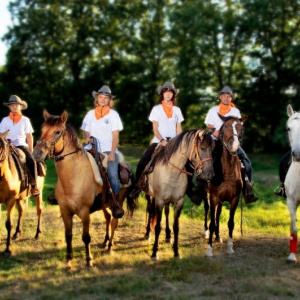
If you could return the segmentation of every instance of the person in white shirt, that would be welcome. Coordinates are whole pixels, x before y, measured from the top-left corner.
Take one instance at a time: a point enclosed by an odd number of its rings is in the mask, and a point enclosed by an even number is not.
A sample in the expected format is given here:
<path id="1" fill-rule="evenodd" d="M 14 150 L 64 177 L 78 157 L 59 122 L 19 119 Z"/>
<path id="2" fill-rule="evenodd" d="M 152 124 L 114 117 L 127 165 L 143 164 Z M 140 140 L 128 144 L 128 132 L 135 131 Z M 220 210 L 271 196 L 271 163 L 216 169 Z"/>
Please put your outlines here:
<path id="1" fill-rule="evenodd" d="M 95 108 L 87 113 L 83 120 L 81 128 L 83 131 L 83 135 L 86 143 L 90 143 L 92 137 L 96 138 L 99 142 L 99 151 L 108 155 L 107 173 L 113 192 L 114 192 L 116 201 L 109 201 L 110 203 L 113 215 L 116 218 L 121 218 L 124 214 L 124 210 L 119 205 L 119 199 L 120 185 L 118 173 L 118 151 L 117 146 L 119 142 L 119 133 L 123 128 L 123 126 L 119 115 L 115 110 L 111 108 L 113 104 L 113 100 L 116 96 L 111 94 L 110 88 L 106 85 L 104 85 L 97 92 L 93 90 L 92 94 L 94 99 Z M 112 197 L 109 198 L 112 200 Z"/>
<path id="2" fill-rule="evenodd" d="M 225 86 L 219 93 L 220 104 L 211 108 L 208 113 L 205 120 L 205 124 L 210 128 L 215 128 L 213 136 L 217 142 L 219 138 L 220 129 L 224 122 L 219 116 L 220 114 L 226 117 L 231 116 L 241 118 L 240 110 L 236 108 L 232 101 L 234 98 L 234 94 L 229 86 Z M 254 195 L 253 191 L 252 180 L 252 166 L 250 161 L 243 149 L 239 146 L 238 152 L 238 156 L 244 166 L 249 180 L 244 180 L 244 184 L 246 181 L 246 203 L 251 203 L 257 201 L 258 197 Z M 220 149 L 220 143 L 216 142 L 216 149 Z"/>
<path id="3" fill-rule="evenodd" d="M 182 132 L 181 123 L 184 119 L 180 108 L 176 106 L 177 102 L 177 95 L 180 89 L 176 89 L 172 82 L 165 82 L 162 86 L 158 86 L 157 90 L 159 95 L 159 104 L 153 107 L 150 114 L 149 119 L 152 123 L 153 130 L 154 134 L 150 147 L 145 151 L 139 162 L 137 166 L 136 173 L 136 183 L 139 180 L 146 166 L 151 159 L 152 155 L 159 142 L 164 148 L 170 140 Z M 137 186 L 131 191 L 130 196 L 133 198 L 137 198 L 141 191 Z"/>
<path id="4" fill-rule="evenodd" d="M 3 133 L 9 130 L 6 140 L 11 140 L 12 144 L 16 147 L 21 149 L 24 153 L 26 157 L 26 164 L 28 168 L 30 175 L 29 181 L 31 185 L 31 189 L 30 192 L 32 196 L 37 196 L 41 193 L 38 189 L 36 184 L 37 180 L 37 172 L 36 163 L 32 155 L 33 147 L 33 135 L 32 137 L 33 129 L 31 123 L 28 117 L 22 115 L 22 110 L 24 110 L 28 107 L 27 102 L 23 101 L 16 95 L 11 95 L 8 102 L 3 104 L 9 107 L 10 111 L 9 116 L 3 118 L 0 124 L 0 132 Z"/>

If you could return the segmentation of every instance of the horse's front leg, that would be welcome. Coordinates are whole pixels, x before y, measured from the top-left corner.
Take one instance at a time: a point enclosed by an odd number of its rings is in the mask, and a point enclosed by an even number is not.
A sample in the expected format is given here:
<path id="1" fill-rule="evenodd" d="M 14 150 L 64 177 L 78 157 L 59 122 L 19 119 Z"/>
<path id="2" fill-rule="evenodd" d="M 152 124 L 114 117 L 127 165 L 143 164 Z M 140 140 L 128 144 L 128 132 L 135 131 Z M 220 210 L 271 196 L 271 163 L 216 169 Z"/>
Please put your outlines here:
<path id="1" fill-rule="evenodd" d="M 65 212 L 61 207 L 61 213 L 65 228 L 65 238 L 67 246 L 66 263 L 66 267 L 69 269 L 73 268 L 71 263 L 73 258 L 72 239 L 72 232 L 73 220 L 73 216 L 71 213 L 67 212 Z"/>
<path id="2" fill-rule="evenodd" d="M 41 193 L 39 196 L 36 196 L 34 197 L 36 202 L 36 207 L 38 219 L 38 222 L 36 232 L 35 239 L 37 239 L 41 236 L 42 232 L 42 218 L 43 212 L 42 195 L 42 190 Z"/>
<path id="3" fill-rule="evenodd" d="M 90 225 L 90 216 L 88 208 L 84 214 L 81 214 L 81 219 L 83 228 L 82 231 L 82 239 L 85 245 L 86 255 L 86 261 L 87 267 L 92 267 L 93 265 L 92 259 L 93 259 L 91 254 L 90 247 L 91 239 L 89 231 Z"/>
<path id="4" fill-rule="evenodd" d="M 167 204 L 164 209 L 166 220 L 166 230 L 165 228 L 166 237 L 165 241 L 166 243 L 170 243 L 172 242 L 171 239 L 171 232 L 169 224 L 169 218 L 170 208 L 170 204 Z"/>
<path id="5" fill-rule="evenodd" d="M 203 238 L 207 239 L 209 238 L 208 227 L 208 220 L 209 204 L 207 199 L 207 195 L 206 198 L 204 202 L 205 217 L 204 224 L 204 232 L 202 233 L 202 237 L 205 237 Z"/>
<path id="6" fill-rule="evenodd" d="M 297 238 L 297 205 L 293 200 L 288 197 L 287 198 L 287 204 L 290 215 L 290 253 L 287 259 L 287 262 L 292 263 L 296 263 L 297 259 L 296 256 L 298 248 L 297 243 L 298 243 Z"/>
<path id="7" fill-rule="evenodd" d="M 183 206 L 184 200 L 184 198 L 183 198 L 178 202 L 177 202 L 174 208 L 174 221 L 173 226 L 174 238 L 173 249 L 174 253 L 174 257 L 179 258 L 180 258 L 179 249 L 179 220 L 181 211 Z"/>
<path id="8" fill-rule="evenodd" d="M 20 201 L 22 200 L 18 200 L 17 202 L 16 200 L 16 204 L 18 212 L 18 219 L 17 223 L 16 230 L 12 238 L 13 240 L 17 240 L 22 234 L 22 227 L 24 215 L 24 207 L 23 202 Z M 26 199 L 25 200 L 26 202 Z"/>
<path id="9" fill-rule="evenodd" d="M 229 254 L 229 255 L 234 253 L 233 246 L 233 238 L 234 222 L 234 218 L 236 209 L 238 204 L 239 196 L 237 196 L 233 198 L 231 203 L 230 204 L 230 213 L 228 223 L 229 237 L 227 243 L 227 254 Z"/>
<path id="10" fill-rule="evenodd" d="M 209 227 L 209 236 L 207 250 L 205 255 L 209 257 L 213 256 L 212 247 L 213 234 L 215 233 L 215 229 L 216 227 L 215 222 L 216 205 L 210 199 L 210 213 L 211 219 Z"/>
<path id="11" fill-rule="evenodd" d="M 144 239 L 149 241 L 152 229 L 151 225 L 152 223 L 153 213 L 155 216 L 155 210 L 154 203 L 155 203 L 154 199 L 150 199 L 152 198 L 148 195 L 146 195 L 147 204 L 146 211 L 146 216 L 148 216 L 147 221 L 146 230 L 146 234 L 145 232 Z"/>
<path id="12" fill-rule="evenodd" d="M 11 245 L 12 243 L 11 233 L 13 225 L 12 223 L 11 216 L 12 210 L 15 204 L 15 202 L 11 201 L 12 202 L 7 205 L 7 219 L 5 224 L 7 231 L 6 250 L 5 248 L 4 255 L 6 257 L 11 257 L 12 255 Z"/>
<path id="13" fill-rule="evenodd" d="M 157 221 L 155 227 L 155 240 L 153 246 L 153 251 L 151 257 L 153 260 L 157 260 L 158 258 L 157 251 L 158 253 L 159 245 L 159 237 L 161 229 L 161 224 L 162 212 L 162 208 L 161 208 L 157 206 L 156 209 L 156 215 Z"/>
<path id="14" fill-rule="evenodd" d="M 216 243 L 221 243 L 223 242 L 221 238 L 220 237 L 220 218 L 222 210 L 223 205 L 220 202 L 217 208 L 216 217 L 216 218 L 215 237 L 216 235 L 215 240 Z"/>

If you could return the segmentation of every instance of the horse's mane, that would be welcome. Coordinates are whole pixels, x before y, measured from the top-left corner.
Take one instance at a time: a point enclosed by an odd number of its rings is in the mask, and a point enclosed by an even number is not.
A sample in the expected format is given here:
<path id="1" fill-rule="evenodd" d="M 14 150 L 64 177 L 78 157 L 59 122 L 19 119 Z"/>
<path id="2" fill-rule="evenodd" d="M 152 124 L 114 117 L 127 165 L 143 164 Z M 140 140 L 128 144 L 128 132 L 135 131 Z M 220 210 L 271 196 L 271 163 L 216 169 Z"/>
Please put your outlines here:
<path id="1" fill-rule="evenodd" d="M 194 129 L 190 130 L 187 130 L 183 131 L 169 142 L 161 151 L 157 153 L 153 159 L 152 164 L 153 165 L 159 162 L 163 164 L 167 164 L 172 155 L 176 152 L 182 144 L 184 141 L 187 145 L 188 144 L 193 140 L 196 133 L 199 129 Z M 201 143 L 206 146 L 208 147 L 212 146 L 213 141 L 211 137 L 211 134 L 205 133 L 202 138 L 202 140 L 198 139 L 197 140 L 197 144 Z"/>
<path id="2" fill-rule="evenodd" d="M 3 138 L 0 138 L 0 158 L 1 160 L 7 155 L 9 169 L 13 172 L 17 171 L 16 170 L 16 166 L 14 161 L 9 147 L 6 148 L 6 145 Z"/>
<path id="3" fill-rule="evenodd" d="M 76 149 L 77 150 L 79 150 L 85 152 L 82 144 L 79 138 L 75 129 L 71 124 L 67 122 L 65 126 L 66 131 L 69 136 L 71 143 Z M 57 126 L 61 126 L 63 125 L 63 121 L 62 121 L 60 116 L 56 116 L 52 115 L 44 121 L 43 127 L 50 126 L 50 127 Z"/>

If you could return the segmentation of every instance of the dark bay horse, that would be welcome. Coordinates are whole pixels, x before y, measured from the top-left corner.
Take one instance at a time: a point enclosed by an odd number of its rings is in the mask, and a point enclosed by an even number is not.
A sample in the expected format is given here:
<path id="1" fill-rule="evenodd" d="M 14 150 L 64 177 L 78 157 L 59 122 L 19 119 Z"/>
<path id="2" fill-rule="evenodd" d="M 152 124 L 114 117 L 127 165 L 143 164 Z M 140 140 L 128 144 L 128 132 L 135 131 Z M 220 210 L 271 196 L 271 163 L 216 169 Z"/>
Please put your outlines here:
<path id="1" fill-rule="evenodd" d="M 212 159 L 212 152 L 214 145 L 211 135 L 212 130 L 198 130 L 186 130 L 174 138 L 166 145 L 164 149 L 156 154 L 153 161 L 154 167 L 153 171 L 146 176 L 148 184 L 143 191 L 148 195 L 155 198 L 155 213 L 157 218 L 157 222 L 155 226 L 155 239 L 151 258 L 156 260 L 159 244 L 159 237 L 161 229 L 161 225 L 162 211 L 165 206 L 172 203 L 174 206 L 174 220 L 173 224 L 174 240 L 173 245 L 174 257 L 180 257 L 179 252 L 178 233 L 179 235 L 179 218 L 184 202 L 184 197 L 187 187 L 187 172 L 183 169 L 188 161 L 192 164 L 195 171 L 203 180 L 210 180 L 214 175 Z"/>
<path id="2" fill-rule="evenodd" d="M 67 246 L 67 267 L 71 269 L 71 261 L 73 257 L 72 242 L 72 234 L 73 216 L 76 215 L 81 219 L 82 225 L 82 239 L 85 245 L 87 266 L 93 266 L 90 248 L 91 239 L 89 231 L 90 223 L 90 214 L 97 210 L 103 210 L 106 221 L 106 234 L 104 244 L 109 240 L 108 247 L 108 251 L 111 252 L 113 236 L 118 224 L 118 219 L 113 218 L 110 211 L 108 200 L 104 202 L 101 196 L 103 186 L 99 184 L 95 178 L 93 168 L 88 157 L 89 153 L 85 151 L 72 125 L 67 122 L 68 115 L 65 110 L 61 116 L 50 115 L 45 109 L 43 113 L 45 121 L 42 127 L 41 139 L 37 142 L 33 153 L 36 160 L 43 161 L 48 154 L 55 159 L 55 167 L 58 177 L 58 181 L 55 189 L 55 193 L 65 227 L 65 235 Z M 121 207 L 126 197 L 128 208 L 134 209 L 134 200 L 127 196 L 128 187 L 121 187 L 119 199 Z M 111 234 L 108 233 L 110 227 Z"/>
<path id="3" fill-rule="evenodd" d="M 22 226 L 24 215 L 24 202 L 29 196 L 30 187 L 21 187 L 22 183 L 19 176 L 17 166 L 12 155 L 10 146 L 5 139 L 7 133 L 0 133 L 0 186 L 0 206 L 3 202 L 7 209 L 7 217 L 5 225 L 7 230 L 6 248 L 4 254 L 7 258 L 12 255 L 11 245 L 12 243 L 12 239 L 17 239 L 22 233 Z M 41 225 L 43 208 L 42 201 L 42 193 L 44 181 L 44 177 L 37 176 L 37 185 L 40 191 L 40 195 L 34 197 L 36 202 L 37 207 L 38 223 L 35 238 L 38 239 L 42 231 L 42 223 Z M 12 238 L 11 235 L 13 227 L 12 220 L 12 210 L 16 204 L 18 211 L 18 220 L 15 233 Z M 22 151 L 16 148 L 20 157 L 23 155 L 25 161 L 25 156 Z"/>
<path id="4" fill-rule="evenodd" d="M 240 145 L 240 140 L 242 136 L 242 130 L 243 126 L 241 122 L 245 121 L 246 117 L 240 119 L 235 117 L 224 117 L 220 115 L 224 123 L 220 130 L 220 143 L 222 144 L 221 159 L 222 170 L 220 170 L 223 174 L 223 180 L 221 184 L 215 184 L 214 179 L 207 184 L 206 190 L 208 195 L 208 199 L 210 212 L 209 238 L 206 256 L 213 256 L 212 249 L 212 239 L 214 232 L 216 236 L 216 241 L 221 241 L 219 234 L 219 223 L 223 204 L 226 200 L 230 205 L 230 214 L 228 222 L 229 236 L 227 244 L 227 253 L 230 254 L 234 253 L 232 237 L 234 226 L 234 216 L 239 200 L 239 196 L 242 190 L 243 186 L 241 171 L 241 164 L 237 154 L 238 149 Z M 208 206 L 206 206 L 206 213 L 208 210 Z"/>

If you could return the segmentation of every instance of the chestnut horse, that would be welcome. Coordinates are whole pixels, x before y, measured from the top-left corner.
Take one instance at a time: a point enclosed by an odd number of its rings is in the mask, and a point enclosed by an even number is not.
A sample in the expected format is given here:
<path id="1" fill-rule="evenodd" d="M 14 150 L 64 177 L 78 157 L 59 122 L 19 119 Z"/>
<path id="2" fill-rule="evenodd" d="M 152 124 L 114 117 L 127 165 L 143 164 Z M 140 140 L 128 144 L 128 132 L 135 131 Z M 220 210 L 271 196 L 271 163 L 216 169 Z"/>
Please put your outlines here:
<path id="1" fill-rule="evenodd" d="M 155 226 L 155 239 L 151 259 L 158 259 L 157 255 L 159 244 L 159 238 L 161 227 L 162 210 L 168 204 L 173 203 L 174 207 L 174 220 L 173 224 L 174 240 L 173 247 L 174 257 L 180 257 L 179 252 L 178 233 L 179 235 L 179 218 L 184 202 L 184 197 L 187 187 L 187 172 L 183 169 L 188 161 L 192 164 L 195 171 L 203 180 L 210 180 L 214 175 L 212 157 L 212 152 L 214 145 L 211 135 L 212 130 L 198 130 L 197 129 L 184 131 L 169 142 L 162 151 L 160 151 L 154 156 L 153 161 L 154 168 L 152 172 L 146 175 L 146 181 L 149 184 L 144 188 L 144 192 L 148 195 L 155 198 L 155 213 L 157 218 L 157 222 Z"/>
<path id="2" fill-rule="evenodd" d="M 292 162 L 289 168 L 284 184 L 287 197 L 287 205 L 290 215 L 290 253 L 286 261 L 294 263 L 298 260 L 296 259 L 297 249 L 297 208 L 300 203 L 300 184 L 299 186 L 300 178 L 300 113 L 294 112 L 291 105 L 288 105 L 287 109 L 287 113 L 289 117 L 287 124 L 287 128 L 289 140 L 291 147 Z"/>
<path id="3" fill-rule="evenodd" d="M 223 180 L 221 184 L 214 183 L 214 179 L 207 184 L 206 189 L 208 196 L 209 207 L 206 205 L 206 214 L 209 208 L 211 218 L 209 228 L 209 238 L 206 256 L 213 256 L 212 249 L 212 239 L 214 232 L 216 236 L 216 241 L 222 242 L 219 235 L 219 223 L 223 204 L 226 200 L 230 205 L 230 213 L 228 222 L 229 238 L 227 244 L 227 253 L 230 254 L 234 253 L 233 248 L 233 243 L 232 238 L 234 226 L 234 220 L 235 212 L 239 202 L 239 196 L 242 190 L 243 186 L 241 170 L 241 164 L 237 154 L 238 149 L 240 145 L 240 140 L 242 136 L 243 121 L 245 121 L 246 117 L 241 118 L 231 117 L 230 116 L 226 117 L 220 115 L 220 116 L 224 122 L 220 130 L 220 141 L 222 149 L 221 156 L 222 171 L 223 175 Z"/>
<path id="4" fill-rule="evenodd" d="M 12 254 L 11 246 L 12 242 L 12 238 L 17 239 L 22 233 L 22 226 L 24 214 L 24 204 L 22 200 L 26 200 L 29 196 L 30 187 L 21 188 L 21 183 L 16 164 L 12 156 L 10 145 L 8 143 L 5 138 L 8 133 L 0 133 L 0 167 L 1 171 L 0 178 L 0 206 L 3 202 L 7 209 L 7 218 L 5 223 L 7 231 L 6 248 L 3 254 L 9 258 Z M 44 177 L 38 176 L 37 185 L 40 191 L 40 195 L 35 197 L 38 220 L 37 228 L 35 238 L 38 239 L 42 231 L 42 223 L 41 225 L 43 207 L 42 202 L 42 193 L 44 181 Z M 11 237 L 12 230 L 13 226 L 12 221 L 12 210 L 16 204 L 18 211 L 18 220 L 15 234 Z M 25 161 L 25 154 L 16 147 L 20 157 L 22 156 Z"/>
<path id="5" fill-rule="evenodd" d="M 76 215 L 81 219 L 83 229 L 82 234 L 82 239 L 85 245 L 87 266 L 93 266 L 90 248 L 91 239 L 89 231 L 90 223 L 90 214 L 97 210 L 103 210 L 106 221 L 106 233 L 104 246 L 109 239 L 108 248 L 109 254 L 112 249 L 112 242 L 115 230 L 118 224 L 118 219 L 113 218 L 110 212 L 108 200 L 103 203 L 101 195 L 103 187 L 96 181 L 91 163 L 88 157 L 88 154 L 83 147 L 72 125 L 67 122 L 68 113 L 64 111 L 61 116 L 52 116 L 45 109 L 43 113 L 45 121 L 42 127 L 42 132 L 40 140 L 36 144 L 33 154 L 37 161 L 42 161 L 48 156 L 55 158 L 55 167 L 58 177 L 58 181 L 55 189 L 55 193 L 65 227 L 65 237 L 67 245 L 67 267 L 71 269 L 71 261 L 73 257 L 72 242 L 72 234 L 73 216 Z M 121 207 L 126 196 L 127 198 L 127 205 L 133 212 L 134 206 L 134 200 L 128 196 L 128 187 L 121 186 L 119 198 Z M 109 227 L 112 233 L 109 236 Z"/>

